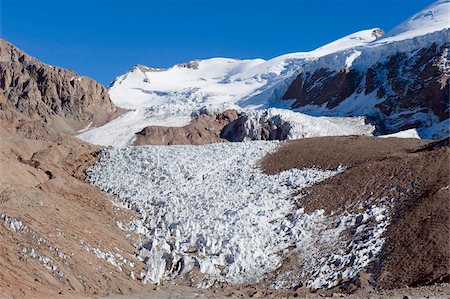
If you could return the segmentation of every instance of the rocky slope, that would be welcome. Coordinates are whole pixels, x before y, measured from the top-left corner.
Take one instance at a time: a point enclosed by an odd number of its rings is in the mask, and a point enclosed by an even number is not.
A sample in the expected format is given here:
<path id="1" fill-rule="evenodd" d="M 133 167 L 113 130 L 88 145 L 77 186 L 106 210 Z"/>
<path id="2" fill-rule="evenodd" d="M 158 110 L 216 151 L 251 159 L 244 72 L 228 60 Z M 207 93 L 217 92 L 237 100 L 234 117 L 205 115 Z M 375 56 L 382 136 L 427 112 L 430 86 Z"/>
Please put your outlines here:
<path id="1" fill-rule="evenodd" d="M 112 204 L 111 198 L 83 181 L 84 169 L 97 160 L 96 153 L 98 148 L 49 128 L 46 124 L 39 120 L 34 120 L 16 110 L 14 106 L 0 94 L 0 251 L 0 298 L 51 298 L 58 296 L 69 298 L 118 293 L 128 293 L 142 290 L 141 285 L 130 277 L 131 272 L 138 274 L 142 266 L 140 261 L 136 259 L 135 250 L 130 241 L 135 236 L 122 230 L 117 225 L 117 221 L 129 222 L 134 216 L 132 212 L 121 210 Z"/>
<path id="2" fill-rule="evenodd" d="M 361 277 L 348 281 L 343 280 L 339 287 L 345 289 L 354 289 L 366 284 L 377 289 L 388 289 L 404 287 L 413 287 L 449 281 L 449 254 L 450 214 L 448 202 L 449 195 L 449 139 L 432 143 L 409 139 L 378 139 L 363 137 L 329 137 L 306 139 L 288 142 L 277 151 L 263 159 L 262 166 L 267 173 L 273 174 L 291 169 L 315 166 L 322 168 L 334 168 L 343 164 L 349 168 L 340 175 L 313 186 L 298 196 L 297 204 L 309 211 L 324 209 L 327 214 L 335 215 L 366 210 L 372 205 L 382 206 L 387 201 L 390 206 L 387 216 L 390 223 L 383 235 L 385 242 L 376 262 L 372 262 L 366 271 L 370 274 L 369 279 Z M 300 254 L 293 256 L 285 262 L 279 271 L 269 278 L 269 282 L 288 273 L 288 278 L 297 283 L 304 277 L 303 266 L 305 257 Z M 340 237 L 353 239 L 361 228 L 356 228 L 343 233 Z M 347 267 L 338 261 L 335 268 Z M 322 246 L 319 241 L 315 246 Z"/>
<path id="3" fill-rule="evenodd" d="M 0 91 L 16 109 L 31 118 L 45 121 L 52 128 L 61 132 L 73 133 L 87 126 L 93 127 L 102 125 L 112 119 L 114 115 L 121 112 L 111 101 L 105 87 L 90 78 L 80 76 L 73 71 L 45 64 L 27 54 L 5 40 L 0 39 Z"/>

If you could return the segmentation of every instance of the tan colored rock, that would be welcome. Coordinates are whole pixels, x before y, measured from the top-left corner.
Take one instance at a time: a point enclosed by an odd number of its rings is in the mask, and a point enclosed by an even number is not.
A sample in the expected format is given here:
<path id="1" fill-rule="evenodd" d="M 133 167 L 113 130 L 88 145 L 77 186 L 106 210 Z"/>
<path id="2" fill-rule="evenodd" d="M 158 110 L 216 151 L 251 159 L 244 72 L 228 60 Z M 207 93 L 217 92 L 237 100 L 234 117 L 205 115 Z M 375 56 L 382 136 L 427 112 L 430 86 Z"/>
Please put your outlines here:
<path id="1" fill-rule="evenodd" d="M 106 88 L 99 83 L 89 78 L 80 76 L 73 71 L 48 65 L 30 56 L 5 40 L 0 39 L 0 91 L 13 106 L 32 119 L 45 121 L 52 128 L 58 131 L 72 133 L 83 128 L 92 123 L 92 126 L 100 126 L 122 111 L 111 102 Z"/>
<path id="2" fill-rule="evenodd" d="M 236 110 L 229 109 L 215 116 L 206 114 L 200 115 L 193 120 L 188 125 L 181 127 L 148 126 L 136 134 L 136 139 L 132 145 L 175 145 L 188 144 L 197 145 L 223 142 L 227 142 L 227 140 L 222 138 L 221 135 L 222 129 L 231 122 L 238 118 L 238 114 Z"/>
<path id="3" fill-rule="evenodd" d="M 136 257 L 136 251 L 132 244 L 132 239 L 137 240 L 138 236 L 120 229 L 115 222 L 120 221 L 125 224 L 136 217 L 132 212 L 120 209 L 113 205 L 110 197 L 81 180 L 87 167 L 97 161 L 97 147 L 51 129 L 43 122 L 31 119 L 18 111 L 0 93 L 0 269 L 0 298 L 24 298 L 81 298 L 85 296 L 104 295 L 111 293 L 129 294 L 144 289 L 139 281 L 130 279 L 131 271 L 138 278 L 144 265 Z M 117 266 L 102 258 L 102 254 L 109 254 L 110 262 L 113 258 Z M 120 257 L 125 258 L 133 264 L 123 262 Z"/>

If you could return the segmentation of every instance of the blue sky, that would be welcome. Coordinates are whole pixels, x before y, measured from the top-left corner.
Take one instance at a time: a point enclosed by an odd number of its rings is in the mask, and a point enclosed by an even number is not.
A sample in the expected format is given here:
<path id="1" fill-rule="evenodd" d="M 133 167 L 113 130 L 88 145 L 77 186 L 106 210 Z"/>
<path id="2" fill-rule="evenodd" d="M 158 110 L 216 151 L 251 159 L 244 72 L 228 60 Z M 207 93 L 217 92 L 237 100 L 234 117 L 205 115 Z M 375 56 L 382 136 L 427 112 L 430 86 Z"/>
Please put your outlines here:
<path id="1" fill-rule="evenodd" d="M 377 27 L 388 30 L 435 1 L 429 0 L 356 0 L 227 0 L 148 0 L 71 0 L 0 0 L 0 36 L 46 63 L 71 69 L 82 75 L 89 76 L 107 85 L 117 76 L 125 72 L 137 63 L 155 67 L 165 67 L 189 60 L 213 57 L 258 58 L 269 59 L 285 53 L 310 50 L 356 31 Z"/>

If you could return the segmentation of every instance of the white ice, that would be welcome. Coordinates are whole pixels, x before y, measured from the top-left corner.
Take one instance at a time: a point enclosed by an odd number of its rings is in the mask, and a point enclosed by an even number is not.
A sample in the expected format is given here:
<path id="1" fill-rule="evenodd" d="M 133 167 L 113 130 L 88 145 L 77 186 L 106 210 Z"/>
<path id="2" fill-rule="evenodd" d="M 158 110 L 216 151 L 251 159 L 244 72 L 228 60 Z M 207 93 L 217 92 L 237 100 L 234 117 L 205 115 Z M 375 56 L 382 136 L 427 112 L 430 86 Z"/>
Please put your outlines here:
<path id="1" fill-rule="evenodd" d="M 338 174 L 344 170 L 293 169 L 274 175 L 264 175 L 258 167 L 259 160 L 278 146 L 277 142 L 243 142 L 202 146 L 143 146 L 103 150 L 100 162 L 87 170 L 87 178 L 92 184 L 107 192 L 118 195 L 123 201 L 124 205 L 136 210 L 141 216 L 141 221 L 135 221 L 127 228 L 144 233 L 148 241 L 140 246 L 140 256 L 147 265 L 147 271 L 141 275 L 144 282 L 158 283 L 162 280 L 185 274 L 196 268 L 206 276 L 202 286 L 208 286 L 216 280 L 234 283 L 256 282 L 279 267 L 285 258 L 294 251 L 313 247 L 323 236 L 319 233 L 335 221 L 335 216 L 325 216 L 321 210 L 306 214 L 295 205 L 293 199 L 301 189 Z M 334 261 L 333 256 L 325 255 L 305 264 L 314 267 L 328 269 L 314 273 L 306 272 L 298 279 L 304 279 L 312 288 L 320 284 L 335 285 L 340 277 L 350 276 L 362 269 L 374 258 L 379 244 L 373 248 L 372 255 L 360 250 L 358 243 L 350 253 L 346 251 L 348 244 L 336 241 L 340 234 L 335 232 L 329 242 L 331 252 L 342 253 L 342 261 L 352 258 L 354 262 L 338 269 L 330 266 Z M 353 226 L 358 215 L 347 215 L 340 231 Z M 371 235 L 372 226 L 360 230 L 362 234 Z M 373 235 L 373 241 L 381 235 Z M 315 258 L 321 254 L 315 251 Z"/>

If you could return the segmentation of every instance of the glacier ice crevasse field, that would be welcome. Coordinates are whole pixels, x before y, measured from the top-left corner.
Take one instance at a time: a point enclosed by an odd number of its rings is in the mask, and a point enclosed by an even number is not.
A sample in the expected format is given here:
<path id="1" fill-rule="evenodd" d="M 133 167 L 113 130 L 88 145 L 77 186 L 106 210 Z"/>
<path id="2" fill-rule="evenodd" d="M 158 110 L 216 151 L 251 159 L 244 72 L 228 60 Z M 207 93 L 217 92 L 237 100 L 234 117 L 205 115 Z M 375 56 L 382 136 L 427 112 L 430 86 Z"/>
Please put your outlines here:
<path id="1" fill-rule="evenodd" d="M 265 175 L 258 167 L 259 160 L 278 146 L 277 142 L 258 141 L 200 146 L 147 146 L 106 149 L 102 151 L 101 160 L 86 171 L 89 182 L 104 191 L 120 196 L 125 206 L 136 210 L 142 218 L 129 224 L 127 228 L 144 234 L 147 241 L 138 245 L 141 258 L 147 263 L 147 271 L 140 276 L 144 282 L 159 283 L 163 280 L 186 274 L 196 268 L 205 275 L 200 287 L 207 287 L 216 281 L 235 283 L 257 282 L 281 266 L 284 259 L 293 252 L 291 248 L 309 257 L 302 267 L 301 279 L 310 287 L 333 286 L 341 278 L 350 277 L 365 267 L 375 258 L 383 243 L 381 236 L 387 225 L 386 207 L 376 207 L 361 214 L 348 214 L 338 218 L 324 214 L 323 210 L 307 213 L 295 206 L 293 200 L 300 190 L 338 174 L 344 170 L 293 169 L 274 175 Z M 357 225 L 357 233 L 370 238 L 359 238 L 355 235 L 353 241 L 345 242 L 340 239 L 341 232 Z M 287 282 L 281 277 L 273 282 L 272 288 L 287 287 Z M 318 252 L 320 247 L 329 248 L 322 253 Z M 335 265 L 337 259 L 342 262 L 339 266 Z"/>

